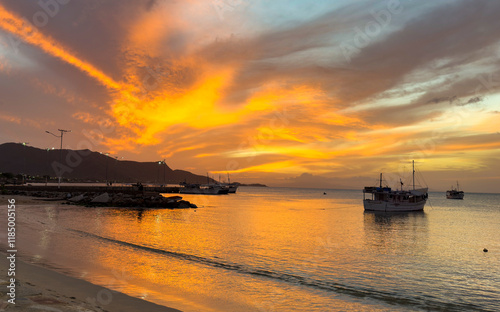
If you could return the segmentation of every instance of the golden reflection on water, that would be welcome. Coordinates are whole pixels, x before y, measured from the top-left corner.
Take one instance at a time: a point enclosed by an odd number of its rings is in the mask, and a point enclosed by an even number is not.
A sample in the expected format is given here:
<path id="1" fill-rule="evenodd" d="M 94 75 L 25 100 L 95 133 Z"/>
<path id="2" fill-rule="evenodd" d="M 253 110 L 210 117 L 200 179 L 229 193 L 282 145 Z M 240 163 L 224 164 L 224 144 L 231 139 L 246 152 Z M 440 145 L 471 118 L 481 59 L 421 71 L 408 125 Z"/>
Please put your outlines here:
<path id="1" fill-rule="evenodd" d="M 114 216 L 108 222 L 102 222 L 99 231 L 100 236 L 114 239 L 118 241 L 151 248 L 145 251 L 117 243 L 105 244 L 101 245 L 95 254 L 98 256 L 94 261 L 99 263 L 104 269 L 113 270 L 121 267 L 127 275 L 120 280 L 113 281 L 121 291 L 133 294 L 137 292 L 137 285 L 148 285 L 148 289 L 156 291 L 150 294 L 147 290 L 142 290 L 143 296 L 161 298 L 174 294 L 188 298 L 196 296 L 202 296 L 210 297 L 211 286 L 216 284 L 215 276 L 207 266 L 194 264 L 181 258 L 167 254 L 162 251 L 177 252 L 182 256 L 187 255 L 183 249 L 196 250 L 202 251 L 206 249 L 217 248 L 218 242 L 217 236 L 209 241 L 206 230 L 200 229 L 196 231 L 179 229 L 183 224 L 189 227 L 189 223 L 184 223 L 193 210 L 130 210 L 124 213 L 120 211 L 113 211 L 109 214 Z M 204 311 L 209 307 L 203 306 Z"/>
<path id="2" fill-rule="evenodd" d="M 394 253 L 402 249 L 414 252 L 419 252 L 426 247 L 428 238 L 428 230 L 426 213 L 422 211 L 418 212 L 399 212 L 395 213 L 377 212 L 364 212 L 364 221 L 365 243 L 370 245 L 381 251 Z"/>
<path id="3" fill-rule="evenodd" d="M 271 270 L 277 274 L 294 274 L 310 278 L 337 265 L 348 273 L 350 258 L 345 256 L 345 248 L 355 249 L 362 245 L 363 233 L 359 228 L 362 214 L 351 214 L 353 207 L 334 200 L 295 199 L 270 202 L 266 197 L 255 197 L 251 202 L 235 201 L 233 207 L 220 207 L 217 198 L 209 199 L 212 205 L 194 210 L 101 210 L 96 213 L 95 228 L 91 231 L 100 236 L 140 246 L 145 246 L 156 250 L 134 250 L 135 247 L 121 244 L 99 244 L 95 252 L 93 261 L 109 271 L 122 268 L 129 274 L 122 282 L 114 281 L 121 291 L 128 293 L 137 291 L 137 285 L 149 285 L 158 292 L 176 293 L 199 302 L 205 302 L 207 306 L 221 306 L 221 300 L 230 305 L 232 301 L 238 302 L 238 309 L 245 305 L 248 311 L 282 302 L 301 302 L 305 299 L 299 284 L 288 284 L 278 281 L 260 279 L 234 269 L 218 271 L 215 275 L 214 267 L 219 265 L 240 266 L 244 263 L 242 270 Z M 191 255 L 216 262 L 212 264 L 200 263 L 197 258 L 191 259 Z M 330 294 L 330 300 L 334 298 L 347 307 L 351 304 L 344 302 L 338 295 Z M 273 295 L 267 299 L 262 298 L 263 287 Z M 311 300 L 324 300 L 320 294 L 309 294 Z M 162 251 L 175 252 L 173 256 Z M 317 214 L 324 216 L 319 219 Z"/>
<path id="4" fill-rule="evenodd" d="M 465 209 L 444 208 L 408 213 L 364 213 L 361 199 L 331 197 L 318 194 L 295 195 L 291 192 L 285 194 L 261 195 L 214 196 L 184 196 L 185 199 L 198 204 L 202 203 L 203 208 L 175 210 L 153 210 L 72 207 L 68 206 L 33 207 L 20 216 L 22 250 L 31 252 L 36 260 L 70 271 L 90 281 L 165 305 L 172 305 L 186 311 L 262 311 L 313 310 L 322 311 L 331 306 L 333 310 L 390 310 L 384 301 L 370 300 L 371 291 L 413 297 L 431 290 L 438 293 L 441 289 L 453 290 L 454 284 L 468 286 L 470 272 L 481 270 L 488 272 L 495 262 L 495 252 L 486 255 L 479 249 L 482 262 L 478 262 L 478 254 L 466 250 L 473 250 L 479 242 L 491 242 L 491 234 L 498 233 L 498 228 Z M 476 288 L 494 288 L 497 282 L 479 283 L 472 281 Z M 499 216 L 494 210 L 487 216 Z"/>

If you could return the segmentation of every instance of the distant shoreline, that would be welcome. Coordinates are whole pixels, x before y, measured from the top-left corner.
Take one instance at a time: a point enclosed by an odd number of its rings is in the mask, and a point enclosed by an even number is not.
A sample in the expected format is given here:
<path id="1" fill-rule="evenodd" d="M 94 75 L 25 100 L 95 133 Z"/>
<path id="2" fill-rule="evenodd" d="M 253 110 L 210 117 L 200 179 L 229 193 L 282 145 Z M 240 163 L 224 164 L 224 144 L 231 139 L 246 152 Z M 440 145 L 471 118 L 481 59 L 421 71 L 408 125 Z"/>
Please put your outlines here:
<path id="1" fill-rule="evenodd" d="M 239 186 L 254 187 L 268 187 L 268 186 L 263 184 L 257 183 L 254 183 L 250 184 L 239 184 Z"/>

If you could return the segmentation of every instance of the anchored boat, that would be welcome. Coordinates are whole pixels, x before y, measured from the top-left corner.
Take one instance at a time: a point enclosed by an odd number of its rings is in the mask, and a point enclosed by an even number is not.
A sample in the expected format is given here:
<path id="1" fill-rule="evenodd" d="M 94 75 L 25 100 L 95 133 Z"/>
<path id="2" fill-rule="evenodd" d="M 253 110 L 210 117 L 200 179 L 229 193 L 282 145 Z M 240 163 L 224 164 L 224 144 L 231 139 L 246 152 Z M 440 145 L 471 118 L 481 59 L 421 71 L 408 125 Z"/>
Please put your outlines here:
<path id="1" fill-rule="evenodd" d="M 207 172 L 207 184 L 203 185 L 199 184 L 188 183 L 184 182 L 180 183 L 179 193 L 184 194 L 193 194 L 216 195 L 229 194 L 229 188 L 219 184 L 211 184 L 210 179 Z"/>
<path id="2" fill-rule="evenodd" d="M 449 199 L 463 199 L 464 197 L 464 192 L 459 190 L 459 185 L 457 180 L 457 186 L 455 190 L 452 185 L 451 190 L 446 191 L 446 198 Z"/>
<path id="3" fill-rule="evenodd" d="M 231 183 L 230 178 L 228 173 L 228 183 L 221 184 L 229 189 L 229 193 L 236 193 L 237 189 L 239 185 L 240 184 L 235 183 Z"/>
<path id="4" fill-rule="evenodd" d="M 403 184 L 401 181 L 401 190 L 392 190 L 389 186 L 382 187 L 382 172 L 380 175 L 380 181 L 379 186 L 365 187 L 363 191 L 363 199 L 364 209 L 368 211 L 405 212 L 412 211 L 422 211 L 426 203 L 428 196 L 428 188 L 415 188 L 415 173 L 414 160 L 413 163 L 413 185 L 411 190 L 403 190 Z M 367 194 L 369 194 L 369 198 L 365 198 Z"/>
<path id="5" fill-rule="evenodd" d="M 213 195 L 217 195 L 228 194 L 229 190 L 229 188 L 218 185 L 204 185 L 196 184 L 180 183 L 181 187 L 179 189 L 179 193 L 184 194 L 194 194 Z"/>

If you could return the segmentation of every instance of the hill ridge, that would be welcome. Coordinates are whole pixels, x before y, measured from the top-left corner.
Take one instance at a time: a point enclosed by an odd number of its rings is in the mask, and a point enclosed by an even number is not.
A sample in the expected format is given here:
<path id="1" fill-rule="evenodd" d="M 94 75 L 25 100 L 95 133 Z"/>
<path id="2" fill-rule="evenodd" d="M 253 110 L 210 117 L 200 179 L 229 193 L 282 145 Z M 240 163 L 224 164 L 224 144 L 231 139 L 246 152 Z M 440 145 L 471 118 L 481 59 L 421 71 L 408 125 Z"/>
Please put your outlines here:
<path id="1" fill-rule="evenodd" d="M 160 164 L 156 162 L 141 162 L 129 160 L 122 160 L 97 152 L 86 149 L 81 150 L 63 149 L 46 150 L 30 146 L 26 146 L 20 143 L 2 143 L 0 147 L 0 172 L 8 172 L 16 174 L 24 174 L 32 176 L 44 176 L 57 177 L 62 172 L 62 178 L 83 181 L 98 181 L 131 182 L 170 184 L 186 181 L 192 183 L 207 183 L 207 177 L 199 175 L 183 170 L 173 170 L 166 164 Z"/>

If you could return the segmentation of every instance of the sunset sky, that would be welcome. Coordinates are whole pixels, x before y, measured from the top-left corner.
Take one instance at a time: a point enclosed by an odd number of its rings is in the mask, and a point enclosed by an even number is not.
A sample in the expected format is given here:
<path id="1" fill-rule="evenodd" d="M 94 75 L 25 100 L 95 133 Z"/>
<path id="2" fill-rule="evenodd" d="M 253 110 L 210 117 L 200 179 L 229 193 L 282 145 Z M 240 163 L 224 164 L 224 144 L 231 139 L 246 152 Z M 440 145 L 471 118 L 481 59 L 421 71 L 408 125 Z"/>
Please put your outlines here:
<path id="1" fill-rule="evenodd" d="M 445 190 L 458 179 L 465 191 L 499 192 L 500 178 L 500 1 L 311 1 L 197 0 L 176 1 L 64 0 L 22 1 L 0 0 L 0 142 L 26 142 L 38 148 L 59 147 L 59 139 L 44 132 L 71 129 L 64 139 L 64 148 L 94 150 L 137 161 L 156 161 L 164 159 L 171 168 L 188 170 L 198 174 L 231 174 L 232 180 L 247 183 L 259 182 L 274 186 L 288 186 L 357 188 L 375 183 L 379 172 L 387 172 L 391 182 L 399 171 L 408 176 L 413 158 L 431 190 Z"/>

